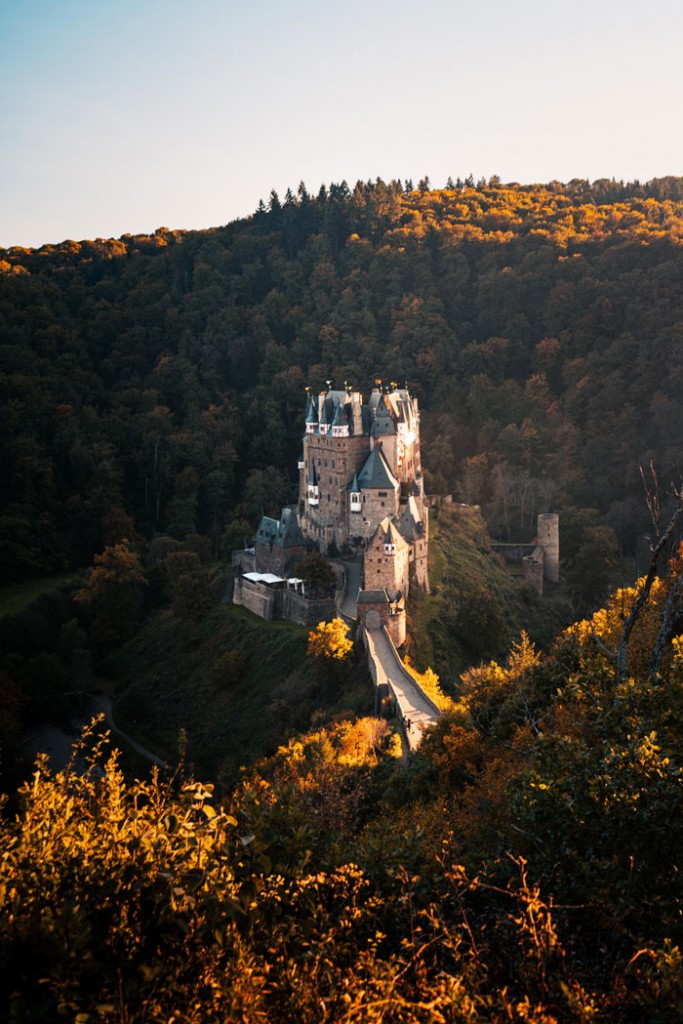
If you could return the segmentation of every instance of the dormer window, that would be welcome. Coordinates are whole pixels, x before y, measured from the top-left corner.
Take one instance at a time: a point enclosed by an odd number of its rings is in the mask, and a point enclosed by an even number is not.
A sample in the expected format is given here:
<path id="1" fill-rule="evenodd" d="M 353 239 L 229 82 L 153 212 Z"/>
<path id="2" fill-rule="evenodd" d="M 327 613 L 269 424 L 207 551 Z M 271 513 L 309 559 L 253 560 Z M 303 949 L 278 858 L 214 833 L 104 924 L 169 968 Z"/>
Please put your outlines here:
<path id="1" fill-rule="evenodd" d="M 350 497 L 350 508 L 351 512 L 360 513 L 362 505 L 361 504 L 361 496 L 360 492 L 351 492 Z"/>
<path id="2" fill-rule="evenodd" d="M 384 554 L 390 556 L 394 556 L 396 553 L 396 543 L 385 542 L 384 547 Z"/>
<path id="3" fill-rule="evenodd" d="M 306 422 L 306 434 L 314 434 L 316 429 L 317 424 L 314 422 Z"/>

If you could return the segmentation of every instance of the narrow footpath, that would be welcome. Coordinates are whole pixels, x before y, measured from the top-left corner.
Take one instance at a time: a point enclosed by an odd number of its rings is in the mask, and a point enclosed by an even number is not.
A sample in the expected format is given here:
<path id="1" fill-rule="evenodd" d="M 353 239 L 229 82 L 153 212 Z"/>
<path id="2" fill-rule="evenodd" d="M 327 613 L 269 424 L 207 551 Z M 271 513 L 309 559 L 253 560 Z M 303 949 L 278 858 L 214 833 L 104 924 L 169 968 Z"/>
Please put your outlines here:
<path id="1" fill-rule="evenodd" d="M 122 737 L 132 749 L 136 751 L 139 755 L 160 767 L 164 767 L 166 763 L 155 754 L 144 747 L 136 741 L 128 734 L 116 726 L 113 717 L 111 699 L 105 695 L 98 695 L 91 698 L 90 711 L 92 715 L 103 713 L 107 725 L 113 733 Z"/>

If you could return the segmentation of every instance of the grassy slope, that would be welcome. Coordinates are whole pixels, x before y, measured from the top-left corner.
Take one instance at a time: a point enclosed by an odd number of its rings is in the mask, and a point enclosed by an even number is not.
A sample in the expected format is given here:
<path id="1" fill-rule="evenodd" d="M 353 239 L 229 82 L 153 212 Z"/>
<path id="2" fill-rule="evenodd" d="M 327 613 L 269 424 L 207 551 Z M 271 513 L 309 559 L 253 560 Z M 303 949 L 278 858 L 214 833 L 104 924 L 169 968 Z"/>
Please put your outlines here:
<path id="1" fill-rule="evenodd" d="M 306 657 L 307 629 L 284 622 L 267 623 L 241 608 L 221 605 L 199 624 L 179 621 L 169 610 L 155 613 L 121 651 L 107 659 L 102 668 L 111 685 L 116 723 L 173 764 L 178 758 L 181 730 L 186 734 L 187 756 L 200 775 L 232 784 L 241 766 L 272 752 L 288 737 L 346 712 L 370 713 L 373 705 L 373 690 L 361 653 L 351 670 L 323 678 Z M 549 641 L 563 624 L 570 611 L 560 594 L 551 592 L 542 599 L 506 571 L 489 549 L 490 540 L 479 513 L 471 509 L 453 505 L 430 517 L 430 575 L 432 592 L 411 602 L 409 653 L 421 671 L 429 665 L 440 675 L 445 692 L 456 693 L 460 672 L 486 658 L 503 659 L 523 627 L 539 645 Z"/>
<path id="2" fill-rule="evenodd" d="M 221 606 L 199 624 L 180 622 L 169 610 L 155 614 L 120 652 L 109 657 L 102 667 L 111 685 L 116 723 L 174 764 L 178 758 L 180 730 L 186 733 L 187 759 L 195 765 L 199 776 L 215 778 L 227 785 L 234 781 L 240 766 L 272 752 L 285 738 L 346 710 L 368 713 L 373 697 L 370 679 L 362 662 L 348 672 L 341 685 L 329 686 L 319 681 L 306 655 L 307 629 L 287 623 L 266 623 L 240 607 Z"/>
<path id="3" fill-rule="evenodd" d="M 430 572 L 431 594 L 419 596 L 411 606 L 412 655 L 418 668 L 423 669 L 429 665 L 438 673 L 446 692 L 454 693 L 457 689 L 459 675 L 470 666 L 492 658 L 503 659 L 523 628 L 539 646 L 548 643 L 562 626 L 571 619 L 571 608 L 559 588 L 548 588 L 545 596 L 540 599 L 533 589 L 509 573 L 499 559 L 490 550 L 490 539 L 477 507 L 442 506 L 438 513 L 430 512 Z"/>
<path id="4" fill-rule="evenodd" d="M 76 574 L 70 572 L 6 586 L 0 588 L 0 618 L 10 615 L 18 615 L 37 599 L 42 596 L 65 587 L 79 578 Z"/>

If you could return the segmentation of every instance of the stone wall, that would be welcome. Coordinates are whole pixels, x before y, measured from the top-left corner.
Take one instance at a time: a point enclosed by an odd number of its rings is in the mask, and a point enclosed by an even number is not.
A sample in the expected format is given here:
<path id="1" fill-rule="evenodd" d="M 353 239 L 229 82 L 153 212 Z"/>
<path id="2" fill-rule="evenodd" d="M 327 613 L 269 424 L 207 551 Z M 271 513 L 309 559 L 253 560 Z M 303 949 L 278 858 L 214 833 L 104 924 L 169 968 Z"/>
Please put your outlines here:
<path id="1" fill-rule="evenodd" d="M 315 626 L 321 621 L 328 621 L 335 617 L 337 613 L 335 602 L 333 598 L 308 599 L 299 591 L 281 586 L 275 587 L 237 575 L 234 579 L 232 599 L 233 603 L 246 608 L 254 614 L 267 621 L 286 620 L 304 626 Z"/>
<path id="2" fill-rule="evenodd" d="M 306 546 L 292 546 L 286 547 L 276 544 L 262 544 L 256 543 L 255 567 L 258 572 L 268 572 L 285 577 L 290 575 L 294 565 L 306 556 Z"/>
<path id="3" fill-rule="evenodd" d="M 404 605 L 393 605 L 387 598 L 386 593 L 379 591 L 361 592 L 358 602 L 358 615 L 363 625 L 372 628 L 386 627 L 388 633 L 395 647 L 400 647 L 406 640 L 406 617 Z"/>
<path id="4" fill-rule="evenodd" d="M 256 565 L 255 549 L 240 549 L 231 551 L 231 563 L 234 568 L 239 568 L 244 572 L 250 572 L 255 571 Z"/>
<path id="5" fill-rule="evenodd" d="M 555 583 L 559 582 L 559 515 L 550 513 L 538 515 L 538 543 L 543 547 L 545 554 L 545 579 Z"/>
<path id="6" fill-rule="evenodd" d="M 337 612 L 335 601 L 331 598 L 309 599 L 294 590 L 285 590 L 283 600 L 283 618 L 294 623 L 309 627 L 313 627 L 322 621 L 329 621 L 336 616 Z"/>
<path id="7" fill-rule="evenodd" d="M 333 540 L 339 548 L 349 541 L 349 530 L 357 528 L 354 520 L 363 519 L 357 514 L 351 515 L 348 510 L 349 504 L 348 492 L 344 489 L 352 480 L 354 474 L 360 471 L 370 451 L 370 443 L 368 436 L 335 437 L 315 434 L 306 436 L 304 442 L 304 466 L 300 471 L 300 480 L 305 484 L 314 463 L 318 480 L 319 502 L 317 506 L 307 505 L 305 485 L 299 492 L 303 497 L 299 522 L 304 536 L 318 543 L 325 553 Z"/>
<path id="8" fill-rule="evenodd" d="M 362 511 L 359 518 L 363 520 L 363 537 L 366 541 L 371 538 L 380 522 L 387 517 L 391 519 L 397 516 L 399 509 L 400 488 L 398 486 L 394 488 L 390 487 L 385 491 L 377 490 L 364 491 L 362 497 Z"/>
<path id="9" fill-rule="evenodd" d="M 371 590 L 386 590 L 391 598 L 399 592 L 407 596 L 409 584 L 410 546 L 400 538 L 401 543 L 396 543 L 396 553 L 392 555 L 384 554 L 384 537 L 380 528 L 366 550 L 364 560 L 364 589 Z"/>
<path id="10" fill-rule="evenodd" d="M 248 580 L 241 576 L 236 576 L 234 582 L 233 603 L 246 608 L 258 616 L 268 621 L 282 618 L 284 589 L 273 589 L 262 584 Z"/>
<path id="11" fill-rule="evenodd" d="M 544 579 L 544 570 L 545 556 L 544 549 L 540 546 L 536 546 L 533 552 L 525 556 L 522 560 L 522 572 L 524 580 L 535 588 L 539 595 L 543 595 Z"/>

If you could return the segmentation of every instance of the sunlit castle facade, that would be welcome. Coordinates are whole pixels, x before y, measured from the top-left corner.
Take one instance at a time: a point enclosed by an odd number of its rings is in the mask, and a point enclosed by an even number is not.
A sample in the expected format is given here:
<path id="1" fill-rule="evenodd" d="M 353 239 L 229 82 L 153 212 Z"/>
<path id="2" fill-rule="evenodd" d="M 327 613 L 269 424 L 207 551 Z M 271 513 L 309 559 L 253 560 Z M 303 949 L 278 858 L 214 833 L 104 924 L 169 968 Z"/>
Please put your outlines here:
<path id="1" fill-rule="evenodd" d="M 367 403 L 358 391 L 329 389 L 308 397 L 302 455 L 299 460 L 299 526 L 306 540 L 314 542 L 324 554 L 349 547 L 363 549 L 365 587 L 385 589 L 390 597 L 408 592 L 408 579 L 427 590 L 428 523 L 424 503 L 424 485 L 421 467 L 418 401 L 404 388 L 392 387 L 388 389 L 374 388 Z M 395 539 L 385 544 L 387 534 Z"/>

